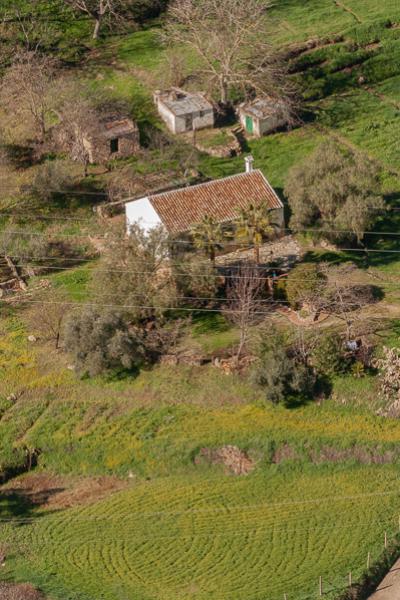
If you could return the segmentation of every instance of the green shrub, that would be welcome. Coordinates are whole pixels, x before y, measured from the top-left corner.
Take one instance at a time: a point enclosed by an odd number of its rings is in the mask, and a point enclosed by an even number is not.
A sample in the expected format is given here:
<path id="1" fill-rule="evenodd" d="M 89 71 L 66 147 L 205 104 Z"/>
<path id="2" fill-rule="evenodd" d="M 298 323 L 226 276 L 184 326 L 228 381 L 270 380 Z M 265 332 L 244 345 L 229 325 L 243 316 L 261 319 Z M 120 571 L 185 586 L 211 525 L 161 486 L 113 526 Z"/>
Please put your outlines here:
<path id="1" fill-rule="evenodd" d="M 295 358 L 291 353 L 284 336 L 275 331 L 273 336 L 270 331 L 265 335 L 261 334 L 256 352 L 257 358 L 251 375 L 252 381 L 263 388 L 266 400 L 275 404 L 289 402 L 295 398 L 303 398 L 313 396 L 315 377 L 313 372 L 308 365 Z"/>
<path id="2" fill-rule="evenodd" d="M 349 363 L 344 351 L 343 341 L 339 334 L 333 332 L 322 334 L 312 353 L 312 363 L 318 374 L 330 377 L 337 374 L 343 373 L 347 370 Z"/>
<path id="3" fill-rule="evenodd" d="M 145 353 L 141 337 L 137 332 L 129 329 L 127 324 L 120 315 L 109 312 L 101 312 L 89 309 L 79 315 L 73 314 L 67 321 L 65 329 L 65 347 L 73 356 L 76 368 L 81 375 L 95 376 L 108 370 L 114 370 L 121 369 L 132 370 L 140 367 L 144 360 Z"/>
<path id="4" fill-rule="evenodd" d="M 322 274 L 318 265 L 313 263 L 304 263 L 295 267 L 289 274 L 286 281 L 286 295 L 291 307 L 297 309 L 305 302 L 312 304 L 315 297 L 320 295 L 326 279 L 323 274 Z"/>

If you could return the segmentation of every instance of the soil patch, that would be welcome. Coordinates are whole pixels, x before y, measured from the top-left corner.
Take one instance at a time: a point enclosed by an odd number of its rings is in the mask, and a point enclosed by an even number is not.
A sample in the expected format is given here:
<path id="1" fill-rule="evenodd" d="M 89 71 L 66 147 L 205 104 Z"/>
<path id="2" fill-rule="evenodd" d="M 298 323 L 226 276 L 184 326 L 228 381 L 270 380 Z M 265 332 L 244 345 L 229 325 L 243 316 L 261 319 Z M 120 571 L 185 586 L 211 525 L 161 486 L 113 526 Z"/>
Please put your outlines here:
<path id="1" fill-rule="evenodd" d="M 288 444 L 284 444 L 283 446 L 277 448 L 274 453 L 272 457 L 272 463 L 277 464 L 286 461 L 300 459 L 295 449 Z"/>
<path id="2" fill-rule="evenodd" d="M 10 481 L 1 488 L 1 495 L 15 495 L 20 496 L 31 505 L 54 509 L 62 509 L 80 505 L 93 503 L 113 493 L 124 489 L 128 486 L 128 482 L 111 476 L 95 477 L 63 477 L 45 473 L 32 473 Z"/>
<path id="3" fill-rule="evenodd" d="M 353 447 L 341 449 L 326 445 L 318 448 L 306 448 L 306 457 L 314 464 L 333 463 L 341 463 L 346 461 L 353 460 L 360 464 L 391 464 L 397 461 L 399 454 L 393 450 L 381 451 L 377 449 L 353 446 Z M 272 463 L 277 464 L 287 461 L 294 460 L 301 460 L 301 457 L 293 447 L 288 444 L 284 444 L 275 449 L 271 461 Z"/>
<path id="4" fill-rule="evenodd" d="M 7 583 L 0 582 L 0 596 L 1 600 L 46 600 L 42 593 L 29 584 L 20 584 L 16 585 Z"/>
<path id="5" fill-rule="evenodd" d="M 195 464 L 200 464 L 204 462 L 211 464 L 222 464 L 225 468 L 225 472 L 237 475 L 246 475 L 253 471 L 256 465 L 255 461 L 250 458 L 247 454 L 236 446 L 227 445 L 217 449 L 207 448 L 201 448 L 199 453 L 195 459 Z"/>
<path id="6" fill-rule="evenodd" d="M 348 460 L 354 460 L 359 463 L 364 464 L 389 464 L 394 462 L 396 458 L 395 452 L 391 451 L 387 451 L 380 453 L 379 451 L 368 449 L 361 447 L 356 447 L 345 449 L 338 449 L 327 446 L 325 446 L 317 450 L 312 450 L 310 453 L 311 460 L 316 464 L 327 462 L 342 462 Z"/>

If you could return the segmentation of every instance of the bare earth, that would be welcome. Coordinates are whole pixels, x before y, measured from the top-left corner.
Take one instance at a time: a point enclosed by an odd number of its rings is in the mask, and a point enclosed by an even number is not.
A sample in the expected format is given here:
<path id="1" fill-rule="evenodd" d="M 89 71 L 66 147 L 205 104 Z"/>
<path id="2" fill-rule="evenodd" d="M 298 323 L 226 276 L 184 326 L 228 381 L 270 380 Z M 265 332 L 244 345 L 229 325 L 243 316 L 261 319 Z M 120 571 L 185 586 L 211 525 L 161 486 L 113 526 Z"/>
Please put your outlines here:
<path id="1" fill-rule="evenodd" d="M 42 508 L 63 509 L 95 502 L 111 494 L 127 488 L 129 484 L 127 480 L 123 480 L 113 476 L 91 477 L 64 477 L 43 472 L 28 474 L 13 480 L 1 487 L 0 491 L 4 496 L 11 495 L 20 496 L 34 506 L 41 506 Z M 0 592 L 0 600 L 3 598 Z"/>
<path id="2" fill-rule="evenodd" d="M 380 584 L 375 592 L 370 596 L 368 600 L 400 600 L 400 558 L 392 568 Z"/>

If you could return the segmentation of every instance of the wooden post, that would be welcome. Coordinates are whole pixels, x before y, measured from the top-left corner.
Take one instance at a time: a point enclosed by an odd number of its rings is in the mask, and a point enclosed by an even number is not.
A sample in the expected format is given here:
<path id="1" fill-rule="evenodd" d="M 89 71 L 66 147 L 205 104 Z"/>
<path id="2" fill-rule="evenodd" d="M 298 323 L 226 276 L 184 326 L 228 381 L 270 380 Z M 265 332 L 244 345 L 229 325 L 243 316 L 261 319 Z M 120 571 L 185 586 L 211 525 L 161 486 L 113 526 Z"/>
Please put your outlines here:
<path id="1" fill-rule="evenodd" d="M 384 547 L 387 548 L 387 533 L 385 530 L 384 537 Z"/>
<path id="2" fill-rule="evenodd" d="M 319 596 L 322 597 L 323 593 L 323 589 L 322 576 L 320 576 L 319 579 Z"/>
<path id="3" fill-rule="evenodd" d="M 370 552 L 368 552 L 367 559 L 367 569 L 371 568 L 370 567 L 370 561 L 371 555 L 370 557 Z"/>
<path id="4" fill-rule="evenodd" d="M 284 600 L 287 600 L 287 595 L 288 594 L 284 593 Z"/>
<path id="5" fill-rule="evenodd" d="M 349 586 L 351 589 L 352 585 L 352 574 L 353 573 L 349 572 Z"/>

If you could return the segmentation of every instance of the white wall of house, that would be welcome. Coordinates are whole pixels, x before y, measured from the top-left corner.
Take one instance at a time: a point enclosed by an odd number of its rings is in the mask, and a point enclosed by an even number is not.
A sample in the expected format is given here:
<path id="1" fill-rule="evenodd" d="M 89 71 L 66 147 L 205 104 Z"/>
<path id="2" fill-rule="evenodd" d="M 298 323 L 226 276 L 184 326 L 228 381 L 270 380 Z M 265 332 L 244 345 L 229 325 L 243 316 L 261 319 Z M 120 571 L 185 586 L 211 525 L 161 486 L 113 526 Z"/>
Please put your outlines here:
<path id="1" fill-rule="evenodd" d="M 176 128 L 176 118 L 174 114 L 160 101 L 158 101 L 157 106 L 159 114 L 166 124 L 169 129 L 174 133 L 177 133 Z"/>
<path id="2" fill-rule="evenodd" d="M 214 111 L 211 109 L 193 114 L 193 129 L 200 129 L 214 126 Z"/>
<path id="3" fill-rule="evenodd" d="M 264 135 L 274 131 L 278 128 L 286 124 L 286 120 L 278 115 L 272 115 L 267 118 L 263 119 L 259 119 L 251 115 L 247 115 L 252 119 L 253 123 L 253 135 L 257 137 L 261 137 Z M 246 111 L 240 111 L 239 116 L 240 122 L 244 130 L 247 132 L 246 123 Z"/>
<path id="4" fill-rule="evenodd" d="M 276 129 L 285 125 L 286 124 L 286 120 L 278 115 L 274 115 L 269 117 L 268 119 L 259 120 L 258 125 L 258 135 L 261 136 L 276 130 Z"/>
<path id="5" fill-rule="evenodd" d="M 144 197 L 144 198 L 125 203 L 126 226 L 128 235 L 132 225 L 138 224 L 147 232 L 156 227 L 162 224 L 161 220 L 151 203 L 148 197 Z"/>
<path id="6" fill-rule="evenodd" d="M 284 212 L 284 208 L 280 208 L 278 209 L 274 209 L 270 211 L 271 213 L 271 222 L 277 225 L 279 229 L 283 230 L 285 226 Z"/>

